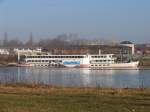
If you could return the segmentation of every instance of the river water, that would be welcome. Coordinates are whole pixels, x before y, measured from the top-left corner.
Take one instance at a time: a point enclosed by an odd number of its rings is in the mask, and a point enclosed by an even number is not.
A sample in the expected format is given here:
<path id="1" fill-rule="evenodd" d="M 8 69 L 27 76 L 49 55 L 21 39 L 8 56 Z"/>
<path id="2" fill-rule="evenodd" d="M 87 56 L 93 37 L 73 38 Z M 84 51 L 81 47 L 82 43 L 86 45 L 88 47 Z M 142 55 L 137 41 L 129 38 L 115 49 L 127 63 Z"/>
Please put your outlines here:
<path id="1" fill-rule="evenodd" d="M 54 86 L 69 87 L 93 87 L 112 88 L 137 88 L 141 87 L 150 88 L 150 70 L 94 70 L 75 68 L 35 68 L 13 67 L 1 67 L 0 70 L 0 83 L 17 83 L 34 84 L 42 84 Z"/>

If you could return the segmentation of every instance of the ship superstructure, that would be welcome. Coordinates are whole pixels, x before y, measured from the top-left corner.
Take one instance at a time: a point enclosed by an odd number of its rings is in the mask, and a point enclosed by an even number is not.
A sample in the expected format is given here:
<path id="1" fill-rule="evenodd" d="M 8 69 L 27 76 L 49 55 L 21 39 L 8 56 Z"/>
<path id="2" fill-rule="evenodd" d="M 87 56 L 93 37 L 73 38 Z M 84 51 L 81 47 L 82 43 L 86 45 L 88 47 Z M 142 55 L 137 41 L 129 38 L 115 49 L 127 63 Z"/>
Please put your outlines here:
<path id="1" fill-rule="evenodd" d="M 88 55 L 54 55 L 48 54 L 50 55 L 29 55 L 25 57 L 25 62 L 27 65 L 34 66 L 39 66 L 56 67 L 72 67 L 89 68 L 117 68 L 122 67 L 120 68 L 127 67 L 137 67 L 139 62 L 138 61 L 136 62 L 117 63 L 116 60 L 116 56 L 115 58 L 114 54 L 104 54 L 92 55 L 86 54 Z"/>

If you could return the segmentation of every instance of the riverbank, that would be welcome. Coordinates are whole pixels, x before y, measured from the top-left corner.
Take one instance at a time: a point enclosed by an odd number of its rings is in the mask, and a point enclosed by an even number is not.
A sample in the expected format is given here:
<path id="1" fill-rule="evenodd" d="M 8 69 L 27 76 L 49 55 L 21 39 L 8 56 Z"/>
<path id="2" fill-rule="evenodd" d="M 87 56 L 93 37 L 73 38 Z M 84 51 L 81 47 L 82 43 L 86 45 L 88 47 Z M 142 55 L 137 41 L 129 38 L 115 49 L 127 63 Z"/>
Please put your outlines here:
<path id="1" fill-rule="evenodd" d="M 9 66 L 9 64 L 16 63 L 17 63 L 17 56 L 15 55 L 0 55 L 0 66 Z"/>
<path id="2" fill-rule="evenodd" d="M 150 108 L 150 89 L 143 89 L 145 88 L 137 89 L 117 89 L 85 88 L 66 88 L 37 85 L 0 85 L 0 111 L 3 112 L 102 112 L 100 111 L 107 112 L 149 112 Z"/>

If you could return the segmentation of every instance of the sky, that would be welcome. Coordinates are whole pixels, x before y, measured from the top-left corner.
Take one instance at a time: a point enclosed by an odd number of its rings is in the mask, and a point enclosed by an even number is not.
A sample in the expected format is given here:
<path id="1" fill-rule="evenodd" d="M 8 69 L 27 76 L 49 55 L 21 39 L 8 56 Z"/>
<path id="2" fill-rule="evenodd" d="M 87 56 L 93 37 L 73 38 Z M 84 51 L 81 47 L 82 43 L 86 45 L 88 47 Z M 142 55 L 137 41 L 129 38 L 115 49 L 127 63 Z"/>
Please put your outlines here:
<path id="1" fill-rule="evenodd" d="M 0 0 L 0 39 L 3 39 L 4 32 L 7 32 L 9 38 L 18 38 L 22 40 L 27 40 L 31 31 L 32 31 L 34 39 L 47 38 L 51 38 L 61 34 L 68 34 L 72 33 L 77 34 L 81 37 L 86 38 L 97 38 L 110 39 L 118 41 L 128 40 L 133 42 L 140 43 L 150 43 L 150 0 Z"/>

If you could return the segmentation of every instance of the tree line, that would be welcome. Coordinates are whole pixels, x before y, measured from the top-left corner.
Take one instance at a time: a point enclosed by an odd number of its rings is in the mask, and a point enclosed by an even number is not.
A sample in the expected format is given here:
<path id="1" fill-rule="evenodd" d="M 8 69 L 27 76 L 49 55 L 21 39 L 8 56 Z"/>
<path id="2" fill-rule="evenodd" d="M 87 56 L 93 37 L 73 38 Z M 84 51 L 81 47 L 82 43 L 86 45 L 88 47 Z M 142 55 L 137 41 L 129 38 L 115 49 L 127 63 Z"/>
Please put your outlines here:
<path id="1" fill-rule="evenodd" d="M 4 37 L 3 44 L 0 46 L 7 48 L 34 48 L 39 47 L 45 49 L 43 48 L 47 49 L 60 48 L 69 46 L 80 45 L 94 45 L 107 44 L 111 45 L 109 44 L 114 44 L 118 43 L 113 40 L 107 40 L 99 38 L 92 39 L 84 38 L 79 38 L 77 34 L 63 34 L 56 36 L 58 37 L 53 38 L 49 38 L 39 39 L 39 41 L 35 41 L 33 40 L 37 38 L 33 38 L 32 33 L 30 33 L 29 40 L 28 38 L 27 42 L 23 42 L 19 39 L 18 38 L 12 39 L 9 40 L 6 32 L 4 35 Z"/>

